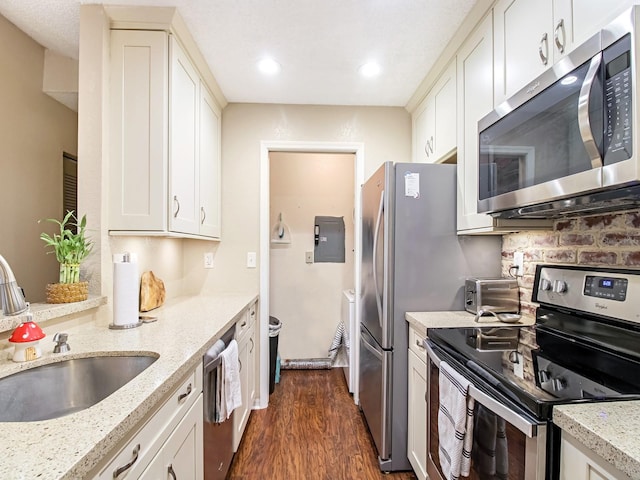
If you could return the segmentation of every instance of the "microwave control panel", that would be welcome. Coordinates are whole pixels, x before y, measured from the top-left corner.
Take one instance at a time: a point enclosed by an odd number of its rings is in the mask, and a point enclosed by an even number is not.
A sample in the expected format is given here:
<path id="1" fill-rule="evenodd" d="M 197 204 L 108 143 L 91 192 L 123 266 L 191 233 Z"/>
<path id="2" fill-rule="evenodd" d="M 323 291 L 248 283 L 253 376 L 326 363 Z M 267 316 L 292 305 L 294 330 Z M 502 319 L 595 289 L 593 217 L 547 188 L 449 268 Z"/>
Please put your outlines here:
<path id="1" fill-rule="evenodd" d="M 629 159 L 632 155 L 633 124 L 632 119 L 632 79 L 630 35 L 627 35 L 603 51 L 604 75 L 605 110 L 605 146 L 604 150 L 605 164 L 609 164 Z"/>

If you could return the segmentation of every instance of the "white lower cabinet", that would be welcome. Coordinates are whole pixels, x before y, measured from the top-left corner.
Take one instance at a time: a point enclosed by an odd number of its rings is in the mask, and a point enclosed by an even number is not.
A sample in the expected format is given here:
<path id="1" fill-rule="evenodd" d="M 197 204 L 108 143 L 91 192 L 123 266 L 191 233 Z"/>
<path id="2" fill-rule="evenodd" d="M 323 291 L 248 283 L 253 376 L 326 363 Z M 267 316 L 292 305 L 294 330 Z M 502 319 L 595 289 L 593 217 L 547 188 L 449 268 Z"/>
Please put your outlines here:
<path id="1" fill-rule="evenodd" d="M 236 452 L 238 448 L 248 421 L 256 394 L 256 361 L 257 357 L 255 327 L 255 320 L 257 316 L 257 303 L 254 303 L 246 312 L 244 318 L 236 324 L 236 340 L 238 343 L 238 352 L 240 367 L 240 376 L 242 396 L 242 405 L 234 411 L 233 424 L 234 429 L 233 438 L 233 451 Z"/>
<path id="2" fill-rule="evenodd" d="M 140 477 L 140 480 L 155 480 L 162 479 L 179 480 L 203 479 L 203 399 L 201 393 L 195 403 L 181 421 L 168 439 Z"/>
<path id="3" fill-rule="evenodd" d="M 171 393 L 159 409 L 155 411 L 137 431 L 122 441 L 120 445 L 114 449 L 116 453 L 110 456 L 97 467 L 97 472 L 91 477 L 97 480 L 148 479 L 173 479 L 168 466 L 180 480 L 201 480 L 203 476 L 203 436 L 202 363 L 195 367 Z"/>
<path id="4" fill-rule="evenodd" d="M 614 467 L 604 459 L 588 449 L 573 437 L 564 431 L 562 431 L 560 480 L 631 480 L 628 476 Z"/>
<path id="5" fill-rule="evenodd" d="M 408 368 L 408 421 L 407 430 L 408 434 L 407 451 L 408 458 L 418 479 L 423 480 L 427 479 L 426 467 L 427 463 L 427 407 L 425 397 L 427 389 L 427 378 L 426 355 L 423 345 L 424 336 L 411 327 L 409 333 Z"/>

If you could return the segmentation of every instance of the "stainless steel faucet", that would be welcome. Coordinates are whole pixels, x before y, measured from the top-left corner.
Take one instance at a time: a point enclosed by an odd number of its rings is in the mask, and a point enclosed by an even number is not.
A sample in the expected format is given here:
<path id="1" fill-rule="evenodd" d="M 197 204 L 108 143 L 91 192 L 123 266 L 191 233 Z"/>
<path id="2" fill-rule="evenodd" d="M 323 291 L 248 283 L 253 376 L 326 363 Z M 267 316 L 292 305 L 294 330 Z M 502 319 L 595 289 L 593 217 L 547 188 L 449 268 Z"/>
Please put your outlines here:
<path id="1" fill-rule="evenodd" d="M 7 261 L 0 255 L 0 299 L 3 311 L 5 315 L 17 315 L 27 310 L 29 306 L 25 299 L 21 289 L 17 284 L 15 277 Z"/>

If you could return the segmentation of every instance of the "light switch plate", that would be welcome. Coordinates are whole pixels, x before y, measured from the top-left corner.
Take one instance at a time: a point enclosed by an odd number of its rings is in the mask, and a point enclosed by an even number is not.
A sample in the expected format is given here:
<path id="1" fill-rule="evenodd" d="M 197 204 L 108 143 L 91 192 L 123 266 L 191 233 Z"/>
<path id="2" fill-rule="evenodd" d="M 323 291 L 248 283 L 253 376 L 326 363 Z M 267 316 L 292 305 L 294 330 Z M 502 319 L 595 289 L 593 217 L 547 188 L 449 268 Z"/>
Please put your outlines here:
<path id="1" fill-rule="evenodd" d="M 213 268 L 214 258 L 213 253 L 211 252 L 205 252 L 204 255 L 204 267 L 205 269 L 209 269 Z"/>
<path id="2" fill-rule="evenodd" d="M 257 259 L 256 258 L 256 252 L 248 252 L 247 255 L 247 268 L 256 268 Z"/>

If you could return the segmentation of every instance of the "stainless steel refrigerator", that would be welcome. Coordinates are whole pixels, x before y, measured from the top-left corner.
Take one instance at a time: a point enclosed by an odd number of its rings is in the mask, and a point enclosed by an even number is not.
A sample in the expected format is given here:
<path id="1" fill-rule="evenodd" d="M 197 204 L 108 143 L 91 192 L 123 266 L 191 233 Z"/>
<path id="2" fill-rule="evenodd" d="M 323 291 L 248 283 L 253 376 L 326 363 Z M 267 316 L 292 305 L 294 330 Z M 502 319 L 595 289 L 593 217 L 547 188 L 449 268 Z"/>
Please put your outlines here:
<path id="1" fill-rule="evenodd" d="M 411 468 L 407 456 L 407 428 L 408 326 L 404 314 L 409 311 L 441 311 L 464 310 L 463 290 L 465 278 L 473 276 L 499 277 L 501 270 L 501 238 L 486 236 L 457 236 L 456 231 L 456 165 L 446 165 L 387 162 L 380 167 L 362 187 L 362 280 L 360 326 L 359 391 L 360 405 L 377 449 L 381 471 L 407 470 Z"/>

